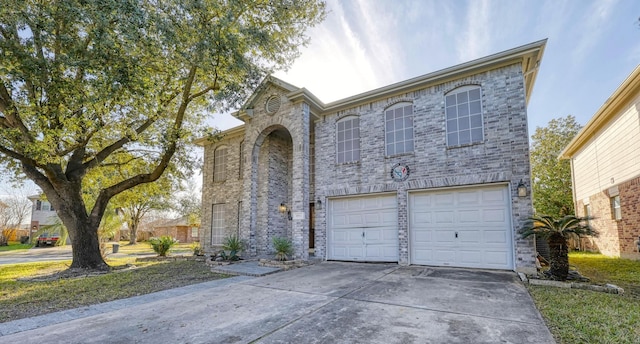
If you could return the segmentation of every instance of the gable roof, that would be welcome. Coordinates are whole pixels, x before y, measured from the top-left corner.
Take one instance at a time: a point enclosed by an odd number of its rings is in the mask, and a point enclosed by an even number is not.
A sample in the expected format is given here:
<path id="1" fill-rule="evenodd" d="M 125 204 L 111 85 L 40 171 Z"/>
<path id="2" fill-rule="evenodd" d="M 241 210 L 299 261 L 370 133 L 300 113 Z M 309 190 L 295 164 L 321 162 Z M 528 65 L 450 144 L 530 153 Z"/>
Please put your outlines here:
<path id="1" fill-rule="evenodd" d="M 620 110 L 627 102 L 640 93 L 640 64 L 633 71 L 604 103 L 589 121 L 563 150 L 560 154 L 559 159 L 570 159 L 585 145 L 612 119 L 618 114 Z"/>

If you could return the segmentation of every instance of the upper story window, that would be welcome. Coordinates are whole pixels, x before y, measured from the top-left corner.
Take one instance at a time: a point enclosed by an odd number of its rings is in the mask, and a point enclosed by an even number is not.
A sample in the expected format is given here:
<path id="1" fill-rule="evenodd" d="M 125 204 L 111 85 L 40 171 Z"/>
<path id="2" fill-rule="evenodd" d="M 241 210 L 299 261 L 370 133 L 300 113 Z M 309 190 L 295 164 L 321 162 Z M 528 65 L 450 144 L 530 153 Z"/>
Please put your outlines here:
<path id="1" fill-rule="evenodd" d="M 55 211 L 55 210 L 52 205 L 48 202 L 47 201 L 43 201 L 37 200 L 36 203 L 36 210 L 41 211 Z"/>
<path id="2" fill-rule="evenodd" d="M 385 138 L 386 154 L 387 156 L 392 155 L 413 152 L 414 148 L 413 117 L 413 105 L 410 103 L 399 103 L 385 110 Z"/>
<path id="3" fill-rule="evenodd" d="M 455 146 L 482 142 L 484 138 L 483 129 L 483 123 L 480 86 L 463 86 L 452 91 L 446 94 L 445 99 L 445 103 L 447 142 L 447 146 Z"/>
<path id="4" fill-rule="evenodd" d="M 336 159 L 337 163 L 343 163 L 359 161 L 360 157 L 360 147 L 359 124 L 359 117 L 346 117 L 337 122 L 336 139 L 337 158 Z"/>
<path id="5" fill-rule="evenodd" d="M 220 147 L 215 150 L 214 155 L 214 170 L 213 181 L 218 182 L 225 181 L 226 179 L 227 151 L 227 147 Z"/>

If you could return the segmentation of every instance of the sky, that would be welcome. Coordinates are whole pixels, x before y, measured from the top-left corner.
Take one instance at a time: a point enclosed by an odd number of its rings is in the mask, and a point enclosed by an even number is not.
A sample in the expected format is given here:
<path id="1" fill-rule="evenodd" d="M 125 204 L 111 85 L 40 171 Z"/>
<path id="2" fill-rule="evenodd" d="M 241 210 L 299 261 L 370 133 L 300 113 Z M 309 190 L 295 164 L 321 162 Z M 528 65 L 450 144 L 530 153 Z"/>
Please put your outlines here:
<path id="1" fill-rule="evenodd" d="M 327 0 L 328 14 L 325 21 L 309 31 L 310 43 L 301 49 L 301 54 L 288 71 L 277 71 L 275 76 L 298 87 L 305 87 L 323 102 L 327 103 L 544 39 L 548 40 L 528 108 L 529 134 L 533 134 L 537 127 L 544 127 L 551 119 L 573 115 L 583 126 L 640 62 L 640 0 L 561 1 L 483 0 L 464 1 L 458 0 Z M 211 123 L 219 129 L 224 130 L 243 123 L 227 114 L 215 114 Z"/>

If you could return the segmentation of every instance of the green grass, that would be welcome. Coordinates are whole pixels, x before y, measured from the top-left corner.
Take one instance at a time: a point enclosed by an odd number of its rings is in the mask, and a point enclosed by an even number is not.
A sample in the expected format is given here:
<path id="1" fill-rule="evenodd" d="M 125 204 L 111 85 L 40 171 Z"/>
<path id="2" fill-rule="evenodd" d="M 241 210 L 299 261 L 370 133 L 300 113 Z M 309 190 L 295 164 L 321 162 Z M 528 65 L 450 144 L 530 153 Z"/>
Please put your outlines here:
<path id="1" fill-rule="evenodd" d="M 46 281 L 29 281 L 20 279 L 43 275 L 50 275 L 68 268 L 70 261 L 18 264 L 0 266 L 0 322 L 7 321 L 124 298 L 216 279 L 223 278 L 227 276 L 214 273 L 202 262 L 189 261 L 136 263 L 136 268 L 119 270 L 116 268 L 124 268 L 123 264 L 130 263 L 134 258 L 122 258 L 117 260 L 110 259 L 108 263 L 117 269 L 106 274 L 85 277 L 58 279 Z"/>
<path id="2" fill-rule="evenodd" d="M 570 253 L 570 262 L 581 274 L 591 279 L 593 283 L 601 284 L 610 283 L 617 285 L 625 289 L 625 295 L 609 294 L 577 289 L 565 289 L 550 287 L 530 286 L 529 290 L 537 306 L 558 343 L 638 343 L 640 339 L 640 295 L 635 292 L 640 289 L 640 261 L 636 261 L 607 257 L 598 254 L 580 253 Z"/>
<path id="3" fill-rule="evenodd" d="M 8 246 L 0 246 L 0 252 L 6 251 L 10 251 L 23 250 L 29 249 L 34 245 L 28 244 L 21 244 L 18 242 L 10 242 L 9 241 Z"/>

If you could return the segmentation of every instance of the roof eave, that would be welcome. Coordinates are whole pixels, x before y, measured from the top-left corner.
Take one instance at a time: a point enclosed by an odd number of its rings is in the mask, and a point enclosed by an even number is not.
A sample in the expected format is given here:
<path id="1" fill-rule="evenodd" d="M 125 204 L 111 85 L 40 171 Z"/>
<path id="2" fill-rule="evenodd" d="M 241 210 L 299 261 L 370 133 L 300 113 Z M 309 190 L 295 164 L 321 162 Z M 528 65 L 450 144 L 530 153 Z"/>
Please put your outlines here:
<path id="1" fill-rule="evenodd" d="M 631 97 L 640 92 L 640 65 L 638 65 L 605 102 L 587 123 L 570 142 L 559 155 L 559 159 L 569 159 L 573 157 L 593 136 L 597 134 L 602 127 L 607 124 L 611 118 L 618 114 L 619 108 L 629 101 Z"/>

